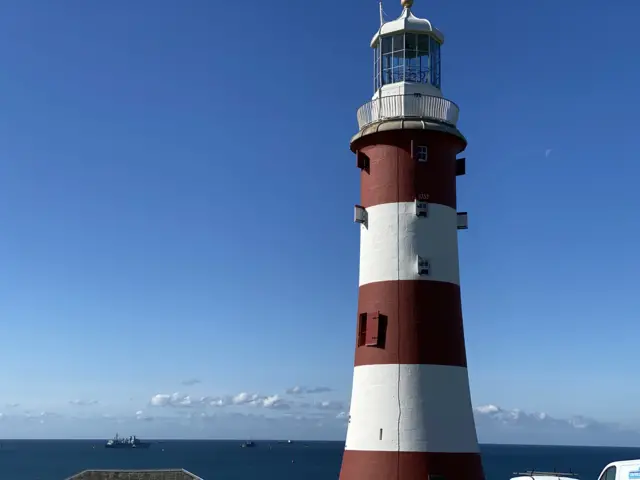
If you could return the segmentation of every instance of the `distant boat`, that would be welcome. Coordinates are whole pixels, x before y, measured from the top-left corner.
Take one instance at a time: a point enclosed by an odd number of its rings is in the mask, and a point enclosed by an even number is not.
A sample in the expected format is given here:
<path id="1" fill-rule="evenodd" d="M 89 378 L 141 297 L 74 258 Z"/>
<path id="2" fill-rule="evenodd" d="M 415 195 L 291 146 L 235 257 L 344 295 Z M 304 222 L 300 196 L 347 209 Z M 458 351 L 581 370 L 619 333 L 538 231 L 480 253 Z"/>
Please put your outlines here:
<path id="1" fill-rule="evenodd" d="M 249 448 L 254 447 L 256 446 L 254 442 L 252 441 L 245 441 L 247 442 L 243 442 L 241 445 L 242 448 Z"/>
<path id="2" fill-rule="evenodd" d="M 136 436 L 126 437 L 119 437 L 117 433 L 114 438 L 107 441 L 104 448 L 125 449 L 135 449 L 140 448 L 145 449 L 150 447 L 150 443 L 140 441 Z"/>

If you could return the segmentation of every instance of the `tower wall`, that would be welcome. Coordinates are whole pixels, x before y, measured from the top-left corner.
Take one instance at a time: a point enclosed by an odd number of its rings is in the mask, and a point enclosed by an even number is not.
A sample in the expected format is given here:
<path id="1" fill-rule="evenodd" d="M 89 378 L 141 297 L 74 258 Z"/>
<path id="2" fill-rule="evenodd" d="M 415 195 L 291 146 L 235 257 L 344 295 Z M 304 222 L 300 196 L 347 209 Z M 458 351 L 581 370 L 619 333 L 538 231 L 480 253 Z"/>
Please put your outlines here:
<path id="1" fill-rule="evenodd" d="M 470 397 L 461 306 L 458 257 L 456 195 L 456 155 L 467 146 L 461 137 L 440 131 L 418 130 L 396 130 L 362 136 L 353 142 L 352 150 L 359 150 L 369 158 L 369 167 L 361 172 L 361 204 L 367 210 L 367 222 L 361 226 L 359 289 L 355 361 L 350 415 L 340 480 L 484 480 Z M 428 216 L 416 217 L 415 200 L 428 194 Z M 418 275 L 417 256 L 429 260 L 429 276 Z M 417 146 L 428 146 L 427 162 L 418 162 L 413 153 Z"/>

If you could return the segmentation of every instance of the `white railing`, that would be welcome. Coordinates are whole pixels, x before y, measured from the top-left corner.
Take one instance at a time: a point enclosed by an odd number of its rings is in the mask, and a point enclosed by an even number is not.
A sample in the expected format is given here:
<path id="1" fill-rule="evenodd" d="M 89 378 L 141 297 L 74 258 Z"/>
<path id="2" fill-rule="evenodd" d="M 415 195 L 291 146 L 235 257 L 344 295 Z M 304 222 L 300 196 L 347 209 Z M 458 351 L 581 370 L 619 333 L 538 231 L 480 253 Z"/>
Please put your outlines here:
<path id="1" fill-rule="evenodd" d="M 361 106 L 357 112 L 357 118 L 360 129 L 370 124 L 381 120 L 392 119 L 415 119 L 434 120 L 456 126 L 459 114 L 459 107 L 454 103 L 441 97 L 415 94 L 384 96 L 370 101 Z"/>

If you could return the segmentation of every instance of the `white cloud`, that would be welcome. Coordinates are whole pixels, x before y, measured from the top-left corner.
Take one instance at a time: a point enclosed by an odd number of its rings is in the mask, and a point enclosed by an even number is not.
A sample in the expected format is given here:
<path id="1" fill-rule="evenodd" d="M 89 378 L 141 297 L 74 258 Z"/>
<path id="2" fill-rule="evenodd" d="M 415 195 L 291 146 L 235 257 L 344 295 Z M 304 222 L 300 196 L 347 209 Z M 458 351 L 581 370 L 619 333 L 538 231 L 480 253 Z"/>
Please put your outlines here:
<path id="1" fill-rule="evenodd" d="M 192 378 L 191 379 L 187 379 L 182 381 L 181 384 L 187 386 L 192 386 L 201 383 L 200 379 Z"/>
<path id="2" fill-rule="evenodd" d="M 146 413 L 142 410 L 138 410 L 135 414 L 136 419 L 142 421 L 149 421 L 153 420 L 153 417 L 145 414 Z"/>
<path id="3" fill-rule="evenodd" d="M 92 400 L 88 400 L 74 399 L 76 400 L 72 400 L 68 403 L 78 406 L 89 406 L 96 405 L 99 403 L 98 401 L 93 399 Z"/>
<path id="4" fill-rule="evenodd" d="M 211 406 L 218 407 L 223 407 L 229 404 L 229 402 L 227 402 L 227 397 L 215 397 L 209 401 L 209 405 Z"/>
<path id="5" fill-rule="evenodd" d="M 264 395 L 253 393 L 242 392 L 233 396 L 214 397 L 208 402 L 212 406 L 247 406 L 260 407 L 278 410 L 286 410 L 291 408 L 291 404 L 278 395 Z"/>
<path id="6" fill-rule="evenodd" d="M 235 405 L 239 405 L 256 404 L 256 402 L 259 402 L 260 396 L 257 394 L 250 394 L 246 392 L 243 392 L 236 395 L 232 398 L 232 403 Z"/>
<path id="7" fill-rule="evenodd" d="M 296 398 L 308 394 L 310 395 L 333 391 L 330 387 L 320 386 L 311 387 L 301 386 L 296 386 L 286 390 L 286 394 L 295 398 L 288 398 L 277 394 L 268 395 L 246 391 L 235 394 L 199 397 L 195 398 L 189 395 L 177 392 L 171 394 L 165 393 L 158 393 L 151 398 L 149 404 L 155 407 L 196 407 L 200 408 L 217 407 L 256 407 L 275 410 L 312 409 L 331 411 L 339 411 L 347 409 L 344 403 L 336 400 L 310 401 L 301 402 Z"/>
<path id="8" fill-rule="evenodd" d="M 28 411 L 24 413 L 24 418 L 31 421 L 37 421 L 41 424 L 44 424 L 47 419 L 56 418 L 61 416 L 55 412 L 42 411 L 38 413 L 34 413 Z"/>
<path id="9" fill-rule="evenodd" d="M 297 395 L 312 394 L 332 392 L 331 388 L 324 386 L 311 387 L 299 386 L 295 386 L 286 390 L 286 393 L 290 395 Z"/>
<path id="10" fill-rule="evenodd" d="M 24 416 L 27 418 L 37 418 L 56 417 L 60 415 L 58 414 L 53 412 L 43 411 L 35 413 L 29 411 L 25 411 Z"/>
<path id="11" fill-rule="evenodd" d="M 552 425 L 560 425 L 569 426 L 575 428 L 585 428 L 591 425 L 596 425 L 600 422 L 580 416 L 575 416 L 568 419 L 559 419 L 552 417 L 545 413 L 541 412 L 528 413 L 518 409 L 505 409 L 495 405 L 486 405 L 474 407 L 474 413 L 477 419 L 481 421 L 488 419 L 495 423 L 506 425 L 516 426 L 543 425 L 547 426 Z"/>
<path id="12" fill-rule="evenodd" d="M 330 400 L 332 401 L 324 401 L 314 402 L 311 406 L 318 409 L 323 410 L 342 411 L 345 407 L 344 402 Z"/>
<path id="13" fill-rule="evenodd" d="M 9 403 L 5 405 L 7 406 L 5 407 L 10 408 L 16 408 L 21 405 L 18 403 Z"/>
<path id="14" fill-rule="evenodd" d="M 545 152 L 545 158 L 549 158 L 550 154 L 551 156 L 552 150 L 553 149 L 546 149 Z"/>
<path id="15" fill-rule="evenodd" d="M 207 402 L 207 397 L 193 398 L 191 396 L 176 392 L 172 394 L 157 394 L 151 398 L 150 403 L 152 406 L 161 407 L 169 406 L 178 407 L 189 407 L 203 405 Z"/>
<path id="16" fill-rule="evenodd" d="M 202 397 L 195 399 L 187 395 L 177 392 L 172 394 L 158 394 L 152 397 L 150 401 L 151 405 L 157 407 L 205 407 L 209 406 L 214 407 L 247 406 L 260 407 L 277 410 L 285 410 L 291 408 L 291 404 L 278 395 L 263 395 L 255 393 L 242 392 L 235 395 L 231 395 L 211 397 Z"/>
<path id="17" fill-rule="evenodd" d="M 291 408 L 291 405 L 277 395 L 273 395 L 262 399 L 262 406 L 273 409 L 282 410 L 287 410 Z"/>

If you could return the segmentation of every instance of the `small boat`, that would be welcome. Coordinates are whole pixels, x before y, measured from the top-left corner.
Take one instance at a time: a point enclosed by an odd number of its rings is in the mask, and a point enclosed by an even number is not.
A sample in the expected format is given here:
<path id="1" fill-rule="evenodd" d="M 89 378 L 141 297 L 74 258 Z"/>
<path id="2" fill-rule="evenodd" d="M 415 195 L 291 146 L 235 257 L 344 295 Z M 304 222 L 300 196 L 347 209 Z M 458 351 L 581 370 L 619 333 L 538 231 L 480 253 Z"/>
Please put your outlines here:
<path id="1" fill-rule="evenodd" d="M 248 448 L 255 447 L 255 443 L 252 441 L 245 441 L 247 442 L 243 442 L 241 445 L 242 448 Z"/>

